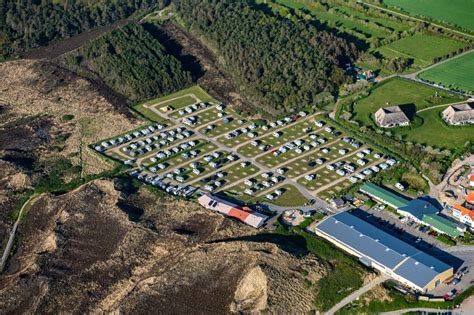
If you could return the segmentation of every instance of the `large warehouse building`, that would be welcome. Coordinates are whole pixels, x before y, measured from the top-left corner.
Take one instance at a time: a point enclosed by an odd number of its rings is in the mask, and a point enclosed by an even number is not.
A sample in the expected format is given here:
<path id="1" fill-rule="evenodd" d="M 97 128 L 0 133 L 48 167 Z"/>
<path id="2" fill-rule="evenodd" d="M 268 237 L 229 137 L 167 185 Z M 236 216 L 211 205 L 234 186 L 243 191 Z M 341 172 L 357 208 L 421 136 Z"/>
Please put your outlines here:
<path id="1" fill-rule="evenodd" d="M 315 230 L 316 234 L 326 239 L 340 248 L 359 258 L 360 261 L 366 265 L 372 267 L 417 291 L 425 293 L 430 291 L 440 284 L 453 276 L 453 267 L 446 264 L 385 232 L 357 217 L 347 212 L 342 212 L 327 218 L 316 225 Z"/>
<path id="2" fill-rule="evenodd" d="M 200 205 L 208 209 L 221 213 L 239 220 L 255 228 L 258 228 L 263 225 L 268 218 L 266 215 L 253 211 L 249 208 L 245 207 L 241 207 L 237 205 L 213 195 L 207 194 L 197 198 Z"/>

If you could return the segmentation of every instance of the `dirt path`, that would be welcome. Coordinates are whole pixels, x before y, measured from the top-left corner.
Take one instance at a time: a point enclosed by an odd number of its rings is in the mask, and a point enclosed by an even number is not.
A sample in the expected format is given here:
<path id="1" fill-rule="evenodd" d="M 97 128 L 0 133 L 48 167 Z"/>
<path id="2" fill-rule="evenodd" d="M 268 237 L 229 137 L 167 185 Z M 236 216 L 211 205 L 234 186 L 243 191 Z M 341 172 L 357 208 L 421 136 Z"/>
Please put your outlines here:
<path id="1" fill-rule="evenodd" d="M 58 57 L 64 54 L 72 51 L 77 49 L 87 43 L 95 39 L 103 34 L 111 31 L 115 29 L 124 26 L 130 22 L 125 19 L 114 23 L 108 26 L 103 26 L 97 27 L 89 31 L 84 32 L 72 37 L 61 40 L 44 47 L 40 47 L 32 50 L 24 54 L 22 58 L 29 59 L 53 59 Z"/>
<path id="2" fill-rule="evenodd" d="M 23 212 L 28 205 L 35 199 L 41 195 L 32 195 L 23 205 L 20 210 L 17 219 L 14 224 L 12 229 L 7 243 L 0 261 L 0 274 L 4 269 L 5 265 L 10 255 L 10 252 L 12 248 L 14 241 L 17 229 L 21 219 Z"/>
<path id="3" fill-rule="evenodd" d="M 386 275 L 380 275 L 364 286 L 346 297 L 341 301 L 335 305 L 328 311 L 324 314 L 329 315 L 331 315 L 336 314 L 335 313 L 346 305 L 359 298 L 360 296 L 369 291 L 377 285 L 380 284 L 389 279 L 390 278 Z"/>
<path id="4" fill-rule="evenodd" d="M 455 102 L 457 103 L 453 103 L 437 105 L 422 109 L 417 111 L 416 113 L 418 114 L 418 113 L 433 109 L 437 108 L 450 106 L 453 105 L 463 104 L 466 102 Z"/>

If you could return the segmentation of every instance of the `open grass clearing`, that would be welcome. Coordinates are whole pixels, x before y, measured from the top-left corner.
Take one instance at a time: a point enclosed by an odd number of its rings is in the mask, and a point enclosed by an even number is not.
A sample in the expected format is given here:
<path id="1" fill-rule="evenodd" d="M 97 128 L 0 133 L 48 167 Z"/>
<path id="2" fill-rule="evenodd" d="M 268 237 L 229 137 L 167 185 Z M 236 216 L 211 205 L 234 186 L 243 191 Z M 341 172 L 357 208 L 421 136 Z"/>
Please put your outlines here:
<path id="1" fill-rule="evenodd" d="M 207 102 L 216 102 L 216 100 L 212 98 L 209 94 L 200 87 L 196 85 L 189 88 L 181 90 L 175 93 L 170 94 L 163 97 L 158 98 L 146 101 L 147 102 L 142 103 L 142 105 L 154 105 L 167 101 L 171 99 L 180 98 L 189 94 L 192 94 L 197 97 L 200 101 Z"/>
<path id="2" fill-rule="evenodd" d="M 270 193 L 277 189 L 281 189 L 284 191 L 283 194 L 276 199 L 271 201 L 264 197 L 265 196 L 260 196 L 254 199 L 254 202 L 265 202 L 273 204 L 277 206 L 288 207 L 293 207 L 304 206 L 308 201 L 308 199 L 302 195 L 296 187 L 292 185 L 287 184 L 277 187 L 279 188 L 273 188 L 268 189 L 265 193 Z"/>
<path id="3" fill-rule="evenodd" d="M 428 81 L 436 83 L 446 87 L 464 90 L 465 91 L 474 94 L 474 52 L 470 53 L 445 63 L 419 74 L 419 78 Z"/>
<path id="4" fill-rule="evenodd" d="M 408 58 L 413 58 L 413 64 L 410 68 L 419 69 L 430 65 L 434 62 L 434 58 L 440 57 L 467 46 L 467 44 L 460 41 L 444 37 L 419 33 L 412 36 L 402 38 L 387 45 L 383 46 L 376 50 L 378 52 L 388 59 L 393 59 L 397 57 Z"/>
<path id="5" fill-rule="evenodd" d="M 357 101 L 353 106 L 354 120 L 360 122 L 365 125 L 374 125 L 370 117 L 381 107 L 393 106 L 397 105 L 401 107 L 409 118 L 413 114 L 418 110 L 436 105 L 454 103 L 464 100 L 465 98 L 448 92 L 443 90 L 434 88 L 420 83 L 400 78 L 392 78 L 381 83 L 373 87 L 367 97 Z"/>
<path id="6" fill-rule="evenodd" d="M 304 178 L 304 177 L 298 180 L 298 183 L 302 184 L 304 186 L 309 190 L 312 191 L 320 188 L 331 183 L 340 178 L 342 177 L 335 172 L 336 171 L 331 171 L 323 167 L 317 171 L 310 174 L 315 174 L 316 178 L 313 180 L 309 181 Z"/>
<path id="7" fill-rule="evenodd" d="M 164 107 L 168 107 L 175 111 L 179 109 L 196 103 L 200 101 L 200 99 L 196 99 L 196 97 L 188 95 L 184 95 L 173 100 L 165 101 L 157 104 L 160 104 L 155 107 L 159 110 Z"/>

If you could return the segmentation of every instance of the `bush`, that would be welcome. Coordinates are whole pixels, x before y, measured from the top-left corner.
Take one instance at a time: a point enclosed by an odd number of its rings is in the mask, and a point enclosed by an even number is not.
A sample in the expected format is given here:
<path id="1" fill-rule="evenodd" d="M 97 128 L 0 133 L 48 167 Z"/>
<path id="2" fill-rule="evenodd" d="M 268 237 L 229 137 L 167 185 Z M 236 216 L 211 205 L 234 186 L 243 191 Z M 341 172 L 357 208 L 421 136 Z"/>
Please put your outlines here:
<path id="1" fill-rule="evenodd" d="M 66 114 L 62 116 L 62 120 L 65 121 L 72 121 L 70 120 L 74 119 L 74 115 L 70 114 Z"/>

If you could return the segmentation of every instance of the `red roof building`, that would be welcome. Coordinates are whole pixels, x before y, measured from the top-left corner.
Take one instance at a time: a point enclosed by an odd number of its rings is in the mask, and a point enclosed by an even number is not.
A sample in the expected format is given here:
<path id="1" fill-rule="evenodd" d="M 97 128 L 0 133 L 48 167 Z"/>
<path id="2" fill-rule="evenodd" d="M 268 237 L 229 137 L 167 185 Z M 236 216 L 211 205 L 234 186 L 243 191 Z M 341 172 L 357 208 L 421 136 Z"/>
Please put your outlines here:
<path id="1" fill-rule="evenodd" d="M 247 207 L 241 207 L 228 201 L 212 195 L 211 194 L 207 194 L 198 198 L 198 202 L 205 208 L 208 209 L 213 210 L 226 215 L 232 217 L 253 227 L 258 228 L 263 225 L 268 218 L 268 216 L 262 214 L 254 211 Z"/>
<path id="2" fill-rule="evenodd" d="M 474 191 L 470 191 L 472 192 L 469 192 L 466 198 L 466 203 L 467 203 L 474 206 Z"/>
<path id="3" fill-rule="evenodd" d="M 467 208 L 463 206 L 458 204 L 454 204 L 453 209 L 453 216 L 461 222 L 471 227 L 474 227 L 474 211 Z"/>

